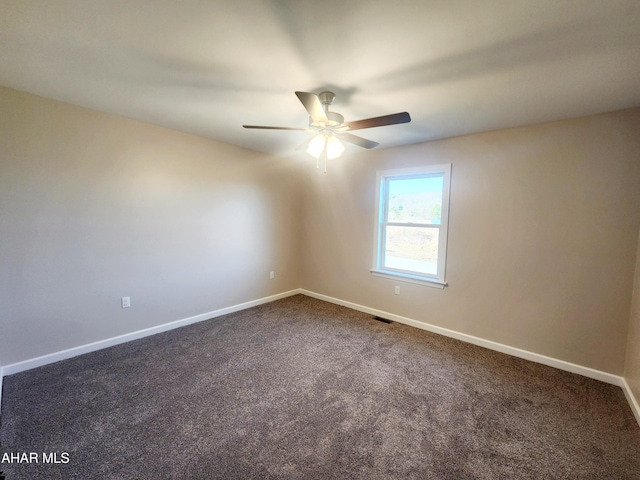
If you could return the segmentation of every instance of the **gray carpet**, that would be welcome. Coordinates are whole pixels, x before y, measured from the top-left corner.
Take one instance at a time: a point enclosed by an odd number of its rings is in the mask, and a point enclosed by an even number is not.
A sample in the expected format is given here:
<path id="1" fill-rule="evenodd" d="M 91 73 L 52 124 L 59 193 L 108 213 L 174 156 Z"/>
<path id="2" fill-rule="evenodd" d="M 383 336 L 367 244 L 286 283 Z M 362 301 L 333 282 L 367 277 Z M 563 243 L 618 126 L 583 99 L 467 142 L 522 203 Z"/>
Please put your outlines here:
<path id="1" fill-rule="evenodd" d="M 300 295 L 4 378 L 5 379 L 0 434 L 3 452 L 30 452 L 68 454 L 68 463 L 4 463 L 0 467 L 7 479 L 246 479 L 250 478 L 319 479 L 357 478 L 370 479 L 640 479 L 640 430 L 620 388 L 394 323 L 384 324 L 365 314 Z"/>

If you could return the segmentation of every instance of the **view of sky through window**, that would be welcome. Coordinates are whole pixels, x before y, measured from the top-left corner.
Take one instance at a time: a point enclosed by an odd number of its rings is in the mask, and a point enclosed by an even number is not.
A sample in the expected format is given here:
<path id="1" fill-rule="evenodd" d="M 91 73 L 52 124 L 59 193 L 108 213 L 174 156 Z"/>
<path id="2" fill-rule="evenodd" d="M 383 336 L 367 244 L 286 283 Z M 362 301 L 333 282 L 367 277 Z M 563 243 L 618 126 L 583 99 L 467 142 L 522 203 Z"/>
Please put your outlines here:
<path id="1" fill-rule="evenodd" d="M 444 177 L 438 176 L 389 180 L 388 205 L 388 222 L 395 223 L 406 223 L 439 224 L 441 220 L 441 212 Z"/>

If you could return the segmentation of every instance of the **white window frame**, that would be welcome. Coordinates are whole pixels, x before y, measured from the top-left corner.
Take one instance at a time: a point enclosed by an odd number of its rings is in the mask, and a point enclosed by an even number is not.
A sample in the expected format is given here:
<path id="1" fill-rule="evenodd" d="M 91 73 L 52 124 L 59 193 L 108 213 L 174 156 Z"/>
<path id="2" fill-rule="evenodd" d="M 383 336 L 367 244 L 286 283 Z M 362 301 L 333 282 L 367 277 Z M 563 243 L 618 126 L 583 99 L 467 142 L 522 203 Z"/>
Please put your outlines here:
<path id="1" fill-rule="evenodd" d="M 451 172 L 451 164 L 442 164 L 381 171 L 377 171 L 376 208 L 374 235 L 373 268 L 370 270 L 373 275 L 440 288 L 447 286 L 445 278 L 446 268 Z M 440 224 L 428 224 L 396 223 L 388 222 L 388 184 L 390 179 L 405 178 L 416 178 L 443 175 L 443 192 Z M 385 232 L 387 226 L 415 226 L 439 229 L 438 246 L 437 274 L 433 275 L 420 272 L 396 269 L 383 266 L 386 236 Z"/>

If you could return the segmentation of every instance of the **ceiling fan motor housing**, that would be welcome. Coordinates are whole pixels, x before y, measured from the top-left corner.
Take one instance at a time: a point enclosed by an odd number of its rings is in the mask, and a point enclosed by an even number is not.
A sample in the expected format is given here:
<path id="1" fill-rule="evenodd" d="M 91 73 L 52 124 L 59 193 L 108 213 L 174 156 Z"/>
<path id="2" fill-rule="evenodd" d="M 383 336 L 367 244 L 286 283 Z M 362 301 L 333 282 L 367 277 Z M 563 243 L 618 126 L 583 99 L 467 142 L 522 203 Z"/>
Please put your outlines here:
<path id="1" fill-rule="evenodd" d="M 342 124 L 344 121 L 344 116 L 338 113 L 334 112 L 326 112 L 327 117 L 329 121 L 328 124 L 330 126 L 336 126 Z"/>

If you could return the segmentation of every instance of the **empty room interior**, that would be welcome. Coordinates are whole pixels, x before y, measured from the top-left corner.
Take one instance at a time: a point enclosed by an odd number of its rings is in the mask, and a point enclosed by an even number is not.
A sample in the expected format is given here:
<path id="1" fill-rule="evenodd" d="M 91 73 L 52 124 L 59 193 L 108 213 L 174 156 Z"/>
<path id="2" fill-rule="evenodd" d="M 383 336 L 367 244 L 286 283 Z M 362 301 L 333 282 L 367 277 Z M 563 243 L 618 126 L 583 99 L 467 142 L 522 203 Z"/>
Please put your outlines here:
<path id="1" fill-rule="evenodd" d="M 208 478 L 637 479 L 640 475 L 640 9 L 638 0 L 444 1 L 170 1 L 0 0 L 0 479 L 101 478 Z"/>

